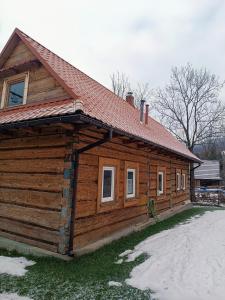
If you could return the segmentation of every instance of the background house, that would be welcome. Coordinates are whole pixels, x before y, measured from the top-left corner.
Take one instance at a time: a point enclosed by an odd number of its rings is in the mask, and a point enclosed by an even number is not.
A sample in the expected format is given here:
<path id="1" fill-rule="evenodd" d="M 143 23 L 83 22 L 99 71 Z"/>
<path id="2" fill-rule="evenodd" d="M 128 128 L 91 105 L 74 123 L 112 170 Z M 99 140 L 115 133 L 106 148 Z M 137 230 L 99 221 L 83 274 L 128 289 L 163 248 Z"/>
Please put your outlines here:
<path id="1" fill-rule="evenodd" d="M 199 167 L 195 169 L 194 173 L 195 181 L 195 186 L 198 187 L 220 187 L 222 184 L 222 179 L 220 173 L 220 165 L 219 161 L 215 160 L 203 160 L 203 163 Z"/>

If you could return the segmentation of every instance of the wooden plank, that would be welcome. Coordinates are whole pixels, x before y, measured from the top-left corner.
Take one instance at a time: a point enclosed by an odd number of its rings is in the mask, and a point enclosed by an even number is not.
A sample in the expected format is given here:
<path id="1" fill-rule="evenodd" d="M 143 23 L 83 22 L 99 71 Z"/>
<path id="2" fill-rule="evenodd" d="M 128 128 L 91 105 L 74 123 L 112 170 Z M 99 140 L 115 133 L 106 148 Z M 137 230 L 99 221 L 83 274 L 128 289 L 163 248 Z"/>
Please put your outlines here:
<path id="1" fill-rule="evenodd" d="M 44 241 L 49 242 L 56 244 L 60 241 L 59 232 L 50 230 L 43 228 L 42 228 L 28 224 L 13 220 L 1 218 L 0 216 L 0 231 L 6 231 L 10 232 L 14 234 L 17 234 L 25 236 L 29 238 L 33 238 Z"/>
<path id="2" fill-rule="evenodd" d="M 0 160 L 11 159 L 9 160 L 16 159 L 28 159 L 47 158 L 64 158 L 65 154 L 65 147 L 56 147 L 58 148 L 53 147 L 51 148 L 42 148 L 38 149 L 38 148 L 33 149 L 29 149 L 9 150 L 1 150 L 0 153 Z"/>
<path id="3" fill-rule="evenodd" d="M 57 252 L 57 245 L 54 245 L 46 243 L 39 241 L 33 240 L 30 238 L 28 238 L 14 234 L 7 232 L 4 231 L 0 231 L 0 236 L 2 236 L 9 239 L 20 242 L 28 244 L 34 246 L 44 249 L 54 252 Z"/>
<path id="4" fill-rule="evenodd" d="M 131 225 L 133 225 L 146 221 L 148 217 L 147 216 L 146 214 L 138 216 L 137 216 L 131 219 L 126 220 L 122 222 L 117 222 L 109 226 L 105 226 L 95 230 L 74 237 L 74 249 L 78 249 L 96 241 L 109 235 L 115 232 L 123 229 Z"/>
<path id="5" fill-rule="evenodd" d="M 61 175 L 36 174 L 28 174 L 20 173 L 22 174 L 8 173 L 0 173 L 0 187 L 5 187 L 9 188 L 14 187 L 12 188 L 31 189 L 45 191 L 59 192 L 62 191 L 63 183 L 63 176 Z"/>
<path id="6" fill-rule="evenodd" d="M 146 158 L 142 156 L 138 156 L 137 154 L 132 154 L 127 152 L 121 151 L 111 144 L 109 146 L 109 142 L 108 142 L 103 146 L 99 146 L 87 151 L 88 154 L 91 154 L 103 157 L 111 158 L 115 158 L 123 160 L 128 160 L 136 162 L 141 162 L 145 163 L 146 162 Z M 85 144 L 81 139 L 79 145 L 81 148 L 87 145 L 88 143 L 86 142 Z"/>
<path id="7" fill-rule="evenodd" d="M 48 228 L 57 229 L 59 228 L 60 224 L 60 213 L 55 211 L 44 210 L 15 205 L 3 203 L 0 203 L 0 216 L 2 217 L 20 221 L 29 222 L 27 223 L 43 226 Z"/>
<path id="8" fill-rule="evenodd" d="M 63 99 L 68 98 L 68 94 L 60 87 L 59 87 L 46 91 L 40 92 L 33 94 L 28 93 L 28 103 L 32 103 L 37 101 L 41 101 L 45 100 L 54 99 L 62 98 Z"/>
<path id="9" fill-rule="evenodd" d="M 36 160 L 32 159 L 29 159 L 25 160 L 0 160 L 0 172 L 15 173 L 55 173 L 62 174 L 64 170 L 64 161 L 61 159 L 38 159 Z"/>
<path id="10" fill-rule="evenodd" d="M 95 215 L 97 211 L 97 199 L 95 200 L 93 199 L 89 201 L 77 201 L 76 204 L 76 218 L 81 218 L 93 215 Z"/>
<path id="11" fill-rule="evenodd" d="M 41 79 L 38 79 L 31 81 L 29 85 L 30 95 L 36 94 L 42 92 L 46 92 L 55 88 L 59 86 L 59 85 L 55 80 L 53 77 L 49 76 Z"/>
<path id="12" fill-rule="evenodd" d="M 93 182 L 90 181 L 86 182 L 79 182 L 78 186 L 77 187 L 77 199 L 80 200 L 85 200 L 90 201 L 95 199 L 96 201 L 97 197 L 98 187 L 96 182 Z"/>
<path id="13" fill-rule="evenodd" d="M 40 136 L 36 136 L 17 138 L 1 140 L 0 141 L 0 149 L 6 149 L 33 148 L 48 147 L 52 146 L 56 147 L 57 146 L 61 146 L 65 145 L 68 140 L 68 138 L 66 138 L 64 134 L 56 134 L 54 135 Z"/>
<path id="14" fill-rule="evenodd" d="M 98 178 L 98 174 L 99 170 L 98 167 L 94 166 L 85 165 L 81 165 L 80 164 L 79 169 L 78 181 L 81 182 L 93 181 L 97 182 Z"/>
<path id="15" fill-rule="evenodd" d="M 141 214 L 147 213 L 147 207 L 145 206 L 138 206 L 136 207 L 131 207 L 123 209 L 115 210 L 102 214 L 95 215 L 94 217 L 89 217 L 80 219 L 76 219 L 75 233 L 76 235 L 99 228 L 118 222 L 120 222 L 127 219 L 130 219 L 138 215 L 143 215 Z"/>
<path id="16" fill-rule="evenodd" d="M 61 208 L 62 198 L 62 193 L 54 193 L 38 191 L 26 190 L 22 190 L 6 188 L 0 188 L 0 201 L 3 202 L 14 204 L 16 204 L 32 206 L 43 208 L 59 209 Z"/>
<path id="17" fill-rule="evenodd" d="M 20 63 L 21 62 L 28 61 L 32 59 L 35 59 L 35 57 L 27 47 L 21 42 L 19 42 L 19 43 L 15 48 L 10 56 L 6 62 L 5 61 L 4 68 L 6 68 L 12 66 L 13 66 Z"/>

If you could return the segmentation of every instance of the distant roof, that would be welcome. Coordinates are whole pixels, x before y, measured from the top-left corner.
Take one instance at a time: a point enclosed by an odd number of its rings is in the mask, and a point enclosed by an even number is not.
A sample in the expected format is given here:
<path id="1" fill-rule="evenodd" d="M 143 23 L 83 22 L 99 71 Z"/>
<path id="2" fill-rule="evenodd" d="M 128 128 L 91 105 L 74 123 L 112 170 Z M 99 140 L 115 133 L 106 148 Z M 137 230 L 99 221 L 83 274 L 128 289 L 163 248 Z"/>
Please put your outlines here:
<path id="1" fill-rule="evenodd" d="M 68 93 L 68 97 L 65 101 L 28 105 L 24 105 L 17 109 L 13 108 L 0 111 L 0 124 L 4 124 L 52 116 L 74 113 L 73 99 L 79 99 L 83 101 L 84 107 L 84 114 L 92 118 L 99 120 L 105 124 L 129 134 L 135 137 L 143 139 L 170 151 L 176 153 L 193 161 L 200 162 L 198 158 L 187 149 L 185 145 L 180 142 L 158 122 L 149 116 L 149 120 L 147 125 L 140 122 L 140 113 L 138 109 L 133 107 L 121 98 L 116 95 L 111 91 L 79 70 L 46 48 L 18 29 L 15 29 L 11 37 L 2 51 L 0 55 L 0 70 L 15 45 L 15 40 L 21 39 L 28 48 L 40 61 L 43 65 Z"/>
<path id="2" fill-rule="evenodd" d="M 203 162 L 201 166 L 195 169 L 194 174 L 195 179 L 206 179 L 217 180 L 221 180 L 220 173 L 220 166 L 219 161 L 215 160 L 202 160 L 202 162 Z"/>

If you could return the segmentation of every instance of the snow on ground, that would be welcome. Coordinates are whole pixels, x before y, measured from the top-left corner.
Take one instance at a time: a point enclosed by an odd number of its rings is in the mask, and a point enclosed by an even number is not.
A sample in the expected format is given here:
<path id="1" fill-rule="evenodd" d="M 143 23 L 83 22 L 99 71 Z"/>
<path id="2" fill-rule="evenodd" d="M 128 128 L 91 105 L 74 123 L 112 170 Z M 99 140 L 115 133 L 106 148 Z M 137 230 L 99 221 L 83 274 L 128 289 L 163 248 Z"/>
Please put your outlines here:
<path id="1" fill-rule="evenodd" d="M 108 284 L 111 288 L 113 286 L 117 287 L 121 287 L 123 285 L 119 282 L 113 281 L 109 281 Z"/>
<path id="2" fill-rule="evenodd" d="M 117 264 L 122 264 L 123 263 L 123 259 L 119 259 L 114 263 Z"/>
<path id="3" fill-rule="evenodd" d="M 127 250 L 120 254 L 119 257 L 123 257 L 128 255 L 129 254 L 133 252 L 133 251 L 129 249 L 130 250 Z"/>
<path id="4" fill-rule="evenodd" d="M 23 276 L 27 272 L 26 267 L 34 265 L 35 263 L 34 261 L 30 261 L 23 257 L 12 257 L 0 256 L 0 274 L 7 274 L 17 276 Z"/>
<path id="5" fill-rule="evenodd" d="M 225 210 L 217 210 L 219 211 L 206 212 L 204 215 L 190 219 L 190 221 L 179 225 L 173 228 L 154 235 L 148 238 L 136 246 L 133 252 L 128 255 L 128 261 L 133 260 L 142 253 L 146 253 L 150 256 L 147 260 L 134 268 L 130 274 L 130 278 L 126 280 L 126 283 L 141 290 L 150 289 L 155 292 L 154 297 L 161 300 L 225 300 Z"/>
<path id="6" fill-rule="evenodd" d="M 15 293 L 7 294 L 9 293 L 2 293 L 4 294 L 0 294 L 0 300 L 32 300 L 31 298 L 20 296 Z"/>

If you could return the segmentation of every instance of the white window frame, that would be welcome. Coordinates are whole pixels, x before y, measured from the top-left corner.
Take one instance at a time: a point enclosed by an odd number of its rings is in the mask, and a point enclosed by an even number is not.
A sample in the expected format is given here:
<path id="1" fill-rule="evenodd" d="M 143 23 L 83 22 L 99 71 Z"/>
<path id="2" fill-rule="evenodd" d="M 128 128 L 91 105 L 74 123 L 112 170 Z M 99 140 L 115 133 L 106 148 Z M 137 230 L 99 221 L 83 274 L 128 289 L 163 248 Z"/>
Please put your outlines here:
<path id="1" fill-rule="evenodd" d="M 126 183 L 126 198 L 134 198 L 136 194 L 136 169 L 132 168 L 128 168 L 127 170 Z M 128 172 L 132 172 L 133 174 L 133 192 L 132 194 L 128 194 Z"/>
<path id="2" fill-rule="evenodd" d="M 181 190 L 181 174 L 182 173 L 178 172 L 176 174 L 176 183 L 177 187 L 176 185 L 177 191 L 179 191 Z"/>
<path id="3" fill-rule="evenodd" d="M 101 202 L 103 203 L 107 202 L 114 201 L 115 191 L 115 167 L 111 166 L 103 166 L 102 177 L 102 189 Z M 112 171 L 111 188 L 111 196 L 109 197 L 103 197 L 104 178 L 104 171 Z"/>
<path id="4" fill-rule="evenodd" d="M 22 105 L 26 104 L 27 100 L 28 87 L 29 79 L 29 72 L 25 72 L 27 73 L 23 73 L 12 76 L 4 80 L 2 92 L 1 103 L 0 107 L 1 109 L 6 108 L 13 108 Z M 24 81 L 24 90 L 23 99 L 23 103 L 18 105 L 12 106 L 8 106 L 8 100 L 9 94 L 8 96 L 9 90 L 9 86 L 14 83 L 18 82 L 22 82 L 20 81 Z"/>
<path id="5" fill-rule="evenodd" d="M 159 171 L 158 174 L 158 179 L 157 177 L 158 180 L 157 185 L 158 195 L 162 195 L 164 192 L 164 172 L 163 171 Z M 159 176 L 162 176 L 162 188 L 160 191 L 159 187 L 160 189 L 159 184 L 160 180 L 159 182 Z"/>
<path id="6" fill-rule="evenodd" d="M 185 190 L 186 188 L 186 175 L 184 172 L 182 175 L 182 189 Z"/>

